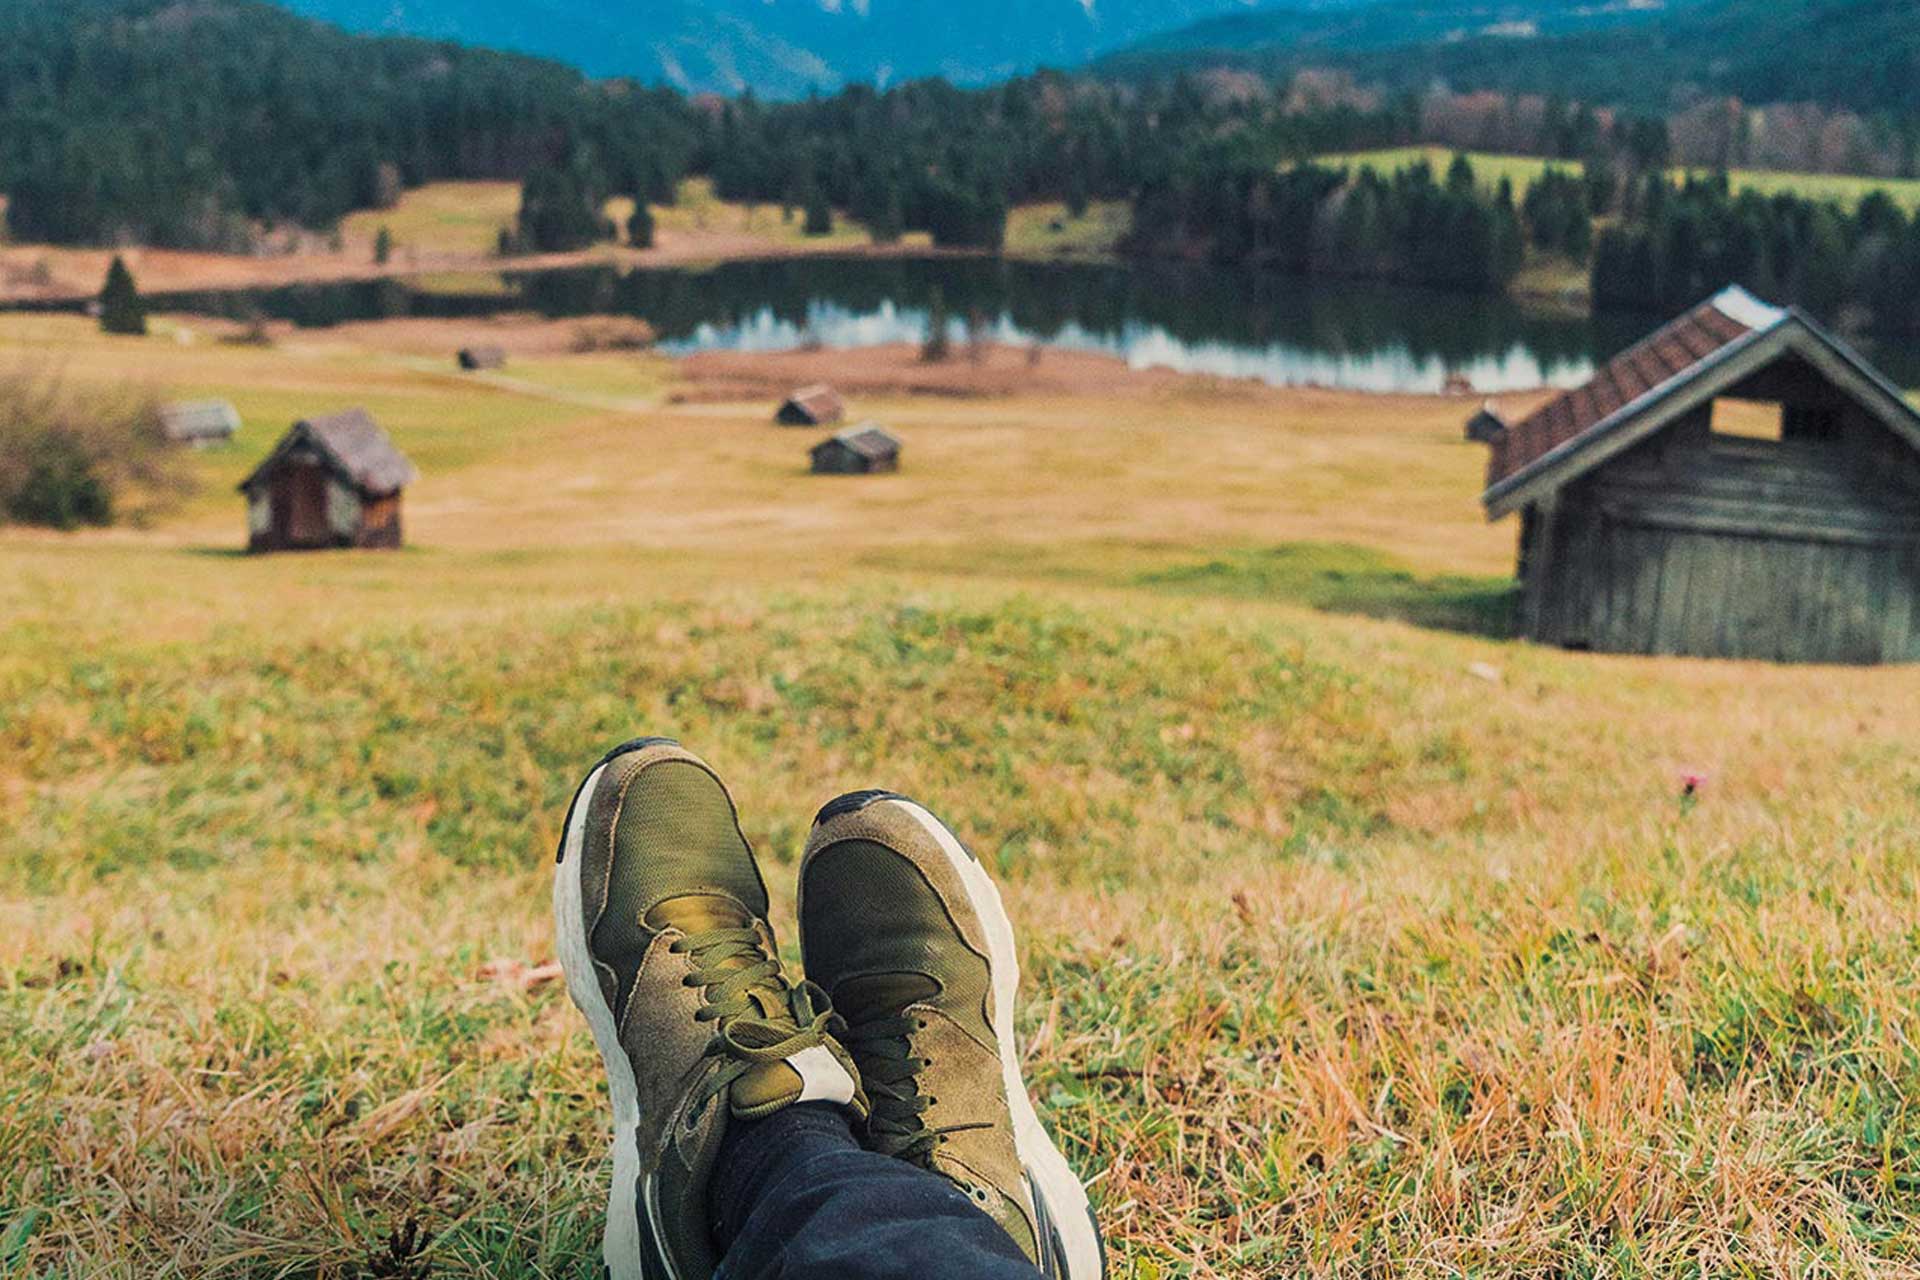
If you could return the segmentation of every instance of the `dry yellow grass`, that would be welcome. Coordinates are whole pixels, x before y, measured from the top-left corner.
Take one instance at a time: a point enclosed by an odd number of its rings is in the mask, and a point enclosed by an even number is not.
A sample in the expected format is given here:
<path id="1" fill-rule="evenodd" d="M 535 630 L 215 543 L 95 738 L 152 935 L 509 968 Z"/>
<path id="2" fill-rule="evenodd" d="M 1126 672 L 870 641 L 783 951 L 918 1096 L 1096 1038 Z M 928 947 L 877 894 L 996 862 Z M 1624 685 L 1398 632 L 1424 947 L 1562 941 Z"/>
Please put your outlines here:
<path id="1" fill-rule="evenodd" d="M 224 486 L 296 411 L 369 401 L 427 472 L 407 510 L 414 548 L 402 554 L 240 559 L 238 500 L 216 489 L 160 529 L 67 537 L 0 532 L 0 1265 L 31 1275 L 393 1274 L 391 1234 L 419 1221 L 433 1275 L 590 1276 L 604 1172 L 598 1064 L 563 995 L 482 975 L 488 961 L 547 958 L 543 877 L 573 775 L 608 741 L 640 727 L 684 736 L 733 780 L 791 943 L 791 868 L 813 806 L 838 790 L 884 782 L 945 811 L 999 871 L 1025 939 L 1028 1074 L 1113 1232 L 1118 1276 L 1897 1276 L 1917 1273 L 1914 981 L 1920 978 L 1920 673 L 1576 656 L 1366 615 L 1423 609 L 1432 574 L 1502 575 L 1512 536 L 1478 519 L 1479 453 L 1458 441 L 1458 403 L 1116 380 L 1104 395 L 859 402 L 906 437 L 906 472 L 870 481 L 804 477 L 805 433 L 768 426 L 769 403 L 675 406 L 665 361 L 539 355 L 506 386 L 431 370 L 360 329 L 262 351 L 104 340 L 68 319 L 3 319 L 0 352 L 54 354 L 80 379 L 139 369 L 161 389 L 230 395 L 250 418 L 239 446 L 199 461 Z M 1711 775 L 1697 798 L 1680 797 L 1683 770 Z M 625 411 L 581 401 L 627 390 Z"/>

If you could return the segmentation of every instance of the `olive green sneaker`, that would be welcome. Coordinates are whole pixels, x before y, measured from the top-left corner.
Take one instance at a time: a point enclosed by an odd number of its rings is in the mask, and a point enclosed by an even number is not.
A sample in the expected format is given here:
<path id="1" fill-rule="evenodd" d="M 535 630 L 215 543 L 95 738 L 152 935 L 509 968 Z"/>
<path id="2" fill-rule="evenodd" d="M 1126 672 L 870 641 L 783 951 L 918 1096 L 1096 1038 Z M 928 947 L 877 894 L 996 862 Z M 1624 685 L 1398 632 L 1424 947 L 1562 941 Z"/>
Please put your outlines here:
<path id="1" fill-rule="evenodd" d="M 603 1252 L 610 1280 L 707 1280 L 718 1266 L 707 1187 L 722 1140 L 734 1121 L 758 1119 L 805 1100 L 841 1104 L 859 1121 L 867 1109 L 850 1057 L 832 1035 L 833 1018 L 819 989 L 784 979 L 767 916 L 767 892 L 726 788 L 706 764 L 668 739 L 640 739 L 615 749 L 592 771 L 574 799 L 566 821 L 554 889 L 557 948 L 572 999 L 587 1018 L 608 1072 L 613 1110 L 613 1174 Z"/>
<path id="2" fill-rule="evenodd" d="M 921 806 L 890 792 L 850 794 L 828 804 L 816 818 L 801 869 L 799 907 L 802 951 L 807 975 L 825 989 L 846 1026 L 843 1041 L 855 1060 L 871 1104 L 864 1145 L 942 1174 L 1002 1225 L 1045 1275 L 1059 1280 L 1102 1280 L 1105 1250 L 1084 1188 L 1042 1127 L 1022 1080 L 1012 1027 L 1019 972 L 1011 923 L 985 870 L 949 830 Z"/>

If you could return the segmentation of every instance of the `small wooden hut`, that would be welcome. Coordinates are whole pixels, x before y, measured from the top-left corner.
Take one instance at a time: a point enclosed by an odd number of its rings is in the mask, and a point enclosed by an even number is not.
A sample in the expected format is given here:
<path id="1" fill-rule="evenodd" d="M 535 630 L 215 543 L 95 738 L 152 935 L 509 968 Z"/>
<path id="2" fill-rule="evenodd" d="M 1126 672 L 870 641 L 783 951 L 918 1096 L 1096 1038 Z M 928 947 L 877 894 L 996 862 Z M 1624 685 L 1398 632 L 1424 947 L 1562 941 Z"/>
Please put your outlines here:
<path id="1" fill-rule="evenodd" d="M 495 345 L 483 345 L 464 348 L 458 353 L 458 365 L 464 371 L 496 370 L 504 367 L 507 361 L 507 354 L 502 347 Z"/>
<path id="2" fill-rule="evenodd" d="M 868 474 L 898 471 L 901 445 L 899 440 L 877 425 L 866 424 L 857 428 L 842 432 L 813 447 L 810 453 L 813 472 L 817 474 Z"/>
<path id="3" fill-rule="evenodd" d="M 401 498 L 403 489 L 417 477 L 413 467 L 366 411 L 357 409 L 296 422 L 268 457 L 238 486 L 248 499 L 249 550 L 256 552 L 337 548 L 396 548 L 402 545 Z"/>
<path id="4" fill-rule="evenodd" d="M 1505 433 L 1509 424 L 1492 401 L 1487 401 L 1480 410 L 1466 423 L 1465 436 L 1469 442 L 1491 444 Z"/>
<path id="5" fill-rule="evenodd" d="M 165 404 L 160 411 L 162 427 L 169 440 L 199 448 L 203 448 L 230 440 L 242 426 L 242 420 L 233 405 L 225 401 L 208 400 Z"/>
<path id="6" fill-rule="evenodd" d="M 1493 439 L 1484 503 L 1490 519 L 1520 514 L 1521 630 L 1542 643 L 1615 652 L 1856 663 L 1920 660 L 1920 413 L 1859 354 L 1799 311 L 1768 306 L 1743 290 L 1730 288 L 1603 366 L 1592 382 L 1551 401 Z"/>
<path id="7" fill-rule="evenodd" d="M 844 420 L 847 406 L 839 393 L 823 383 L 795 390 L 780 407 L 776 415 L 776 422 L 785 426 L 827 426 Z"/>

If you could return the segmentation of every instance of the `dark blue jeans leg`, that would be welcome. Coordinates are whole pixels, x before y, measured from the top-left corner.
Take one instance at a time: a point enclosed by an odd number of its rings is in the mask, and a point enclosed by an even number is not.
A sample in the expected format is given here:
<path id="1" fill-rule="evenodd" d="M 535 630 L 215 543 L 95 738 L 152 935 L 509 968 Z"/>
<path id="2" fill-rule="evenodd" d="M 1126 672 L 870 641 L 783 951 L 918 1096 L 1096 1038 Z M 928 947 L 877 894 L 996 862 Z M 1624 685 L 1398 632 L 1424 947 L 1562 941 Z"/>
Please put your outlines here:
<path id="1" fill-rule="evenodd" d="M 789 1108 L 761 1122 L 735 1126 L 722 1152 L 708 1198 L 715 1212 L 714 1233 L 725 1254 L 719 1280 L 1033 1280 L 1040 1274 L 999 1226 L 945 1179 L 895 1159 L 860 1149 L 839 1107 L 809 1103 Z"/>

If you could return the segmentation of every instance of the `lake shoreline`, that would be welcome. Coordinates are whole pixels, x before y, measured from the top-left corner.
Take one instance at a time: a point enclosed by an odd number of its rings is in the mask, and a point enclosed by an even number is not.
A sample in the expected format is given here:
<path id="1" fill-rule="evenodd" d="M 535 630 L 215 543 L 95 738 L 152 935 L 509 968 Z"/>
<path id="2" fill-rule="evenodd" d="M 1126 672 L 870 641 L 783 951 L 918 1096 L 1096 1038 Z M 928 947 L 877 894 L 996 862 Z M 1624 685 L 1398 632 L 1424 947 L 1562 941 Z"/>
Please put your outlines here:
<path id="1" fill-rule="evenodd" d="M 619 269 L 700 268 L 731 264 L 819 257 L 927 260 L 1005 258 L 1020 261 L 1085 263 L 1088 257 L 1073 255 L 999 254 L 980 249 L 950 248 L 904 242 L 896 245 L 757 241 L 741 242 L 742 238 L 683 236 L 646 251 L 604 244 L 577 251 L 509 256 L 436 253 L 408 255 L 382 266 L 343 254 L 240 255 L 134 247 L 121 249 L 0 245 L 0 306 L 15 309 L 66 309 L 95 301 L 99 289 L 57 278 L 44 286 L 29 279 L 35 268 L 20 262 L 36 255 L 70 275 L 97 264 L 101 279 L 113 256 L 123 257 L 149 300 L 214 293 L 241 293 L 309 285 L 339 285 L 428 279 L 438 276 L 493 275 L 607 267 Z"/>

